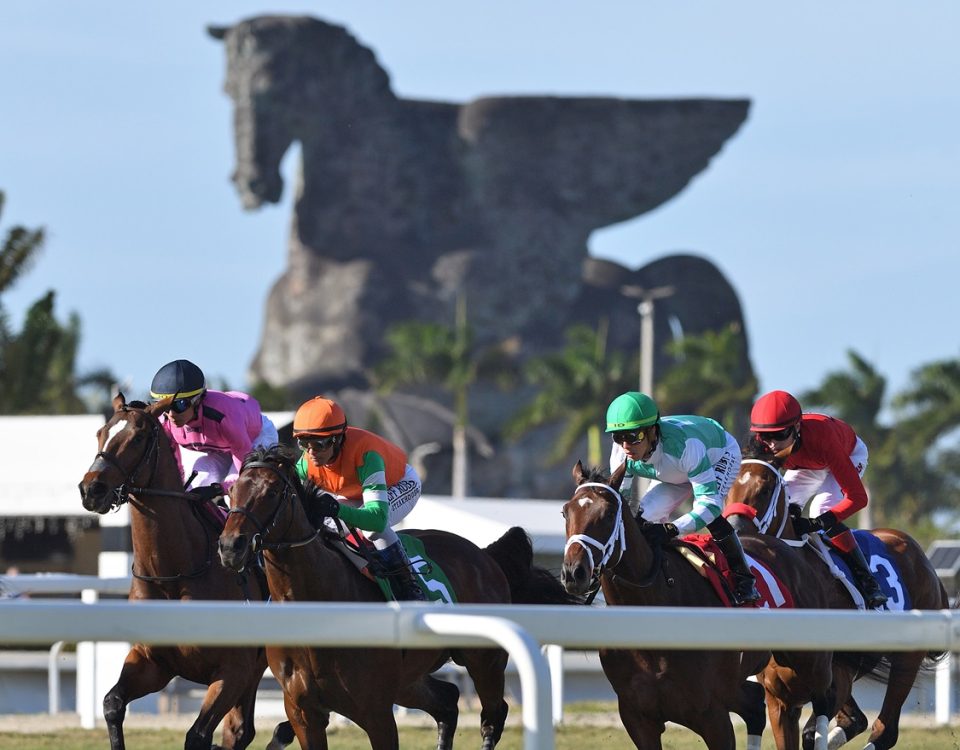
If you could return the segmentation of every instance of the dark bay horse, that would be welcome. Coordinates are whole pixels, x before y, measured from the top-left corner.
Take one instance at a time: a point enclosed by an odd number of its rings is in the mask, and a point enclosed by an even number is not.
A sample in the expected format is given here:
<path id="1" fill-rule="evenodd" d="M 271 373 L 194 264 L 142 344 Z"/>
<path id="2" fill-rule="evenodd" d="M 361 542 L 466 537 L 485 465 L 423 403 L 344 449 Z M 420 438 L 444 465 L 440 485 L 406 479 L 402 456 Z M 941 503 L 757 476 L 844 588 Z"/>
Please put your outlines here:
<path id="1" fill-rule="evenodd" d="M 770 535 L 791 541 L 808 560 L 814 572 L 806 587 L 822 589 L 827 608 L 847 609 L 856 607 L 846 587 L 831 575 L 826 565 L 811 545 L 798 542 L 788 513 L 787 492 L 780 472 L 782 462 L 766 454 L 761 455 L 747 449 L 739 476 L 728 495 L 725 513 L 744 541 L 751 536 Z M 920 670 L 940 658 L 942 654 L 920 650 L 912 652 L 891 652 L 883 654 L 843 654 L 834 659 L 834 684 L 837 726 L 829 733 L 830 748 L 838 747 L 867 729 L 868 720 L 852 697 L 852 682 L 864 674 L 871 674 L 887 683 L 881 710 L 870 734 L 868 748 L 886 750 L 897 743 L 902 707 Z M 903 609 L 906 595 L 913 609 L 939 610 L 949 608 L 947 594 L 919 544 L 906 533 L 892 529 L 875 529 L 870 532 L 881 542 L 895 568 L 882 557 L 865 554 L 872 569 L 892 587 L 887 607 Z M 798 748 L 800 710 L 808 698 L 788 680 L 780 681 L 778 695 L 767 694 L 768 708 L 779 748 Z M 814 747 L 816 736 L 826 734 L 826 722 L 818 726 L 812 716 L 803 730 L 802 739 L 805 750 Z"/>
<path id="2" fill-rule="evenodd" d="M 396 750 L 399 746 L 393 704 L 424 710 L 436 720 L 438 728 L 437 750 L 451 748 L 458 719 L 458 687 L 430 675 L 450 658 L 467 669 L 481 703 L 482 750 L 491 750 L 501 737 L 508 709 L 504 696 L 504 671 L 508 655 L 501 649 L 427 649 L 270 647 L 267 656 L 272 670 L 283 688 L 286 713 L 303 748 L 327 749 L 326 728 L 331 710 L 350 718 L 367 733 L 373 750 Z M 254 451 L 247 457 L 232 491 L 233 508 L 220 540 L 220 555 L 225 565 L 241 571 L 255 554 L 263 553 L 271 596 L 275 601 L 339 601 L 384 602 L 383 594 L 325 535 L 310 524 L 303 503 L 309 492 L 296 476 L 295 457 L 281 448 Z M 430 530 L 406 532 L 420 539 L 428 556 L 443 568 L 461 603 L 568 603 L 573 600 L 545 570 L 532 566 L 532 548 L 524 530 L 514 527 L 485 550 L 454 534 Z"/>
<path id="3" fill-rule="evenodd" d="M 762 671 L 769 662 L 770 652 L 754 652 L 638 649 L 634 650 L 600 649 L 601 666 L 618 696 L 620 717 L 634 745 L 645 750 L 661 748 L 661 735 L 668 720 L 686 726 L 701 736 L 708 750 L 734 750 L 736 736 L 728 713 L 735 712 L 745 719 L 750 737 L 748 747 L 758 748 L 765 721 L 761 686 L 745 679 Z M 578 489 L 563 508 L 568 540 L 561 577 L 569 592 L 583 595 L 599 580 L 607 605 L 660 606 L 723 606 L 710 584 L 672 548 L 652 548 L 629 511 L 625 512 L 619 490 L 625 467 L 621 466 L 609 480 L 601 470 L 586 472 L 578 461 L 572 472 Z M 829 684 L 830 654 L 813 655 L 805 673 L 822 690 Z M 767 545 L 757 545 L 748 551 L 754 556 L 772 556 Z M 799 583 L 794 577 L 787 586 L 794 589 Z"/>
<path id="4" fill-rule="evenodd" d="M 98 453 L 79 486 L 86 510 L 103 514 L 128 503 L 133 551 L 133 577 L 129 600 L 183 599 L 224 600 L 264 599 L 265 593 L 253 576 L 242 586 L 236 573 L 222 566 L 216 554 L 217 529 L 197 503 L 183 492 L 183 483 L 171 445 L 158 419 L 172 399 L 148 406 L 137 402 L 127 404 L 122 393 L 113 400 L 114 414 L 97 433 Z M 214 731 L 223 719 L 223 747 L 241 750 L 252 742 L 255 733 L 253 721 L 256 692 L 267 662 L 263 648 L 249 647 L 152 646 L 138 643 L 127 654 L 118 681 L 104 697 L 104 714 L 112 750 L 124 749 L 123 722 L 127 705 L 135 699 L 162 689 L 175 675 L 209 686 L 197 718 L 186 734 L 185 747 L 189 750 L 211 749 Z M 276 728 L 274 748 L 293 741 L 290 726 L 285 723 Z"/>

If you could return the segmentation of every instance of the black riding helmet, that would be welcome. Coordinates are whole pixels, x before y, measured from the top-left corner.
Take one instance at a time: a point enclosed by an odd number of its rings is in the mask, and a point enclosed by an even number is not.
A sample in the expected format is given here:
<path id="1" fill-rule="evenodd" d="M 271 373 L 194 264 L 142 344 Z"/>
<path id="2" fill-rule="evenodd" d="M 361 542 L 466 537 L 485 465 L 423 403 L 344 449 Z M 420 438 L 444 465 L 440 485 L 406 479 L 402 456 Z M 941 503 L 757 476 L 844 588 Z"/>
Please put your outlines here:
<path id="1" fill-rule="evenodd" d="M 205 389 L 205 378 L 201 369 L 190 361 L 183 359 L 179 359 L 168 363 L 161 367 L 154 377 L 151 384 L 151 397 L 158 400 L 171 396 L 181 399 L 189 399 L 200 395 Z"/>

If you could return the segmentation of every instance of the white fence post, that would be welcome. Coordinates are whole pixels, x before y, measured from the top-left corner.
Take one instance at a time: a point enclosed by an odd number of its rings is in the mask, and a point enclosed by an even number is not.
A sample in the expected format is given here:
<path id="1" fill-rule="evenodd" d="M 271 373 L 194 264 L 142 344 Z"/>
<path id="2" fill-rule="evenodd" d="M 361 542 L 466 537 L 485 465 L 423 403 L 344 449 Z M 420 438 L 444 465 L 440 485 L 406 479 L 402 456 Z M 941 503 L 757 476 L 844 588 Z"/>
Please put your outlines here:
<path id="1" fill-rule="evenodd" d="M 563 647 L 555 644 L 549 644 L 544 646 L 542 650 L 547 660 L 551 677 L 552 703 L 552 713 L 553 725 L 557 726 L 562 723 L 564 716 L 564 669 L 563 665 L 564 651 Z"/>
<path id="2" fill-rule="evenodd" d="M 953 654 L 949 652 L 937 666 L 935 676 L 935 725 L 944 726 L 949 724 L 953 713 L 953 687 L 951 682 Z"/>

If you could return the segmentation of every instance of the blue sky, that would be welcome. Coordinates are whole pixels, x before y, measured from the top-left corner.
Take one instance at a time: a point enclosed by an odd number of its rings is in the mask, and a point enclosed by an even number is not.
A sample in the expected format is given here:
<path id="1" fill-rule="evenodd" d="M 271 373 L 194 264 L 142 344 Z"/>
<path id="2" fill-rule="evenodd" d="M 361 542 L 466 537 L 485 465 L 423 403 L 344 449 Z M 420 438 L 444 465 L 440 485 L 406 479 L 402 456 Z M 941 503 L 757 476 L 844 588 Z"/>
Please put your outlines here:
<path id="1" fill-rule="evenodd" d="M 60 319 L 75 310 L 83 320 L 80 368 L 108 367 L 131 382 L 132 395 L 143 395 L 156 368 L 170 359 L 186 356 L 235 387 L 246 386 L 246 368 L 258 347 L 266 292 L 284 267 L 291 206 L 289 190 L 281 205 L 244 214 L 229 181 L 233 163 L 230 102 L 222 92 L 225 55 L 203 28 L 265 13 L 307 13 L 345 26 L 375 52 L 402 96 L 457 101 L 494 94 L 612 95 L 626 97 L 750 97 L 750 118 L 705 172 L 668 204 L 627 224 L 595 233 L 590 251 L 635 267 L 674 251 L 696 252 L 717 262 L 742 297 L 760 387 L 804 390 L 846 363 L 845 350 L 855 348 L 889 378 L 892 390 L 904 388 L 914 367 L 958 355 L 954 305 L 960 261 L 960 145 L 960 44 L 960 3 L 814 2 L 788 8 L 766 2 L 657 4 L 627 0 L 587 5 L 571 2 L 417 3 L 176 1 L 127 3 L 8 0 L 0 5 L 0 184 L 8 197 L 0 228 L 45 225 L 50 236 L 41 260 L 3 301 L 18 323 L 26 306 L 50 288 L 57 290 Z"/>

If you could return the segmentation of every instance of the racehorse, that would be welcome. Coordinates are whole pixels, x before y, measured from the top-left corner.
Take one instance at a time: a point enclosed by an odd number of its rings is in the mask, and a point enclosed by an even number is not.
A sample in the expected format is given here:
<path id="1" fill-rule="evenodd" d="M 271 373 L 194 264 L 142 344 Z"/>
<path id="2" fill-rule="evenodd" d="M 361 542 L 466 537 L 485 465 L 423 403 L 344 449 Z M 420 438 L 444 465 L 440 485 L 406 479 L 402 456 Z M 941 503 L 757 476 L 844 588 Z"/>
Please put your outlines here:
<path id="1" fill-rule="evenodd" d="M 419 709 L 435 718 L 438 728 L 437 750 L 451 748 L 458 719 L 458 687 L 430 675 L 450 658 L 464 666 L 472 679 L 481 705 L 482 750 L 491 750 L 500 739 L 508 710 L 504 697 L 504 671 L 508 655 L 501 649 L 426 649 L 270 647 L 266 656 L 283 690 L 286 713 L 303 748 L 327 748 L 326 729 L 331 709 L 349 718 L 367 733 L 373 750 L 396 750 L 399 746 L 393 704 Z M 295 457 L 282 448 L 258 449 L 247 456 L 232 492 L 233 508 L 220 539 L 220 556 L 226 566 L 242 571 L 254 555 L 263 554 L 271 597 L 277 601 L 339 601 L 384 602 L 384 594 L 338 548 L 338 543 L 311 525 L 303 504 L 317 488 L 302 485 L 295 468 Z M 517 526 L 484 550 L 454 534 L 431 530 L 406 532 L 423 542 L 427 556 L 443 569 L 460 603 L 567 603 L 573 601 L 554 577 L 532 565 L 532 548 L 527 535 Z"/>
<path id="2" fill-rule="evenodd" d="M 771 652 L 751 652 L 635 649 L 630 651 L 600 649 L 601 666 L 618 696 L 620 718 L 637 748 L 659 748 L 666 721 L 682 724 L 701 736 L 709 750 L 734 750 L 736 737 L 729 716 L 730 710 L 744 717 L 750 737 L 748 747 L 757 747 L 765 722 L 761 687 L 745 679 L 765 669 Z M 608 605 L 685 606 L 722 606 L 721 599 L 693 566 L 682 560 L 676 549 L 650 545 L 618 493 L 626 468 L 622 466 L 609 478 L 598 468 L 587 473 L 579 461 L 572 470 L 577 489 L 563 508 L 567 538 L 561 579 L 569 592 L 582 595 L 599 584 Z M 809 672 L 823 686 L 829 683 L 829 656 L 820 655 Z"/>
<path id="3" fill-rule="evenodd" d="M 222 566 L 216 556 L 217 527 L 192 497 L 183 492 L 183 481 L 171 445 L 158 419 L 170 405 L 171 398 L 149 406 L 135 401 L 128 405 L 121 392 L 113 399 L 114 414 L 97 433 L 98 454 L 79 485 L 85 510 L 104 514 L 126 503 L 129 507 L 133 555 L 130 600 L 262 600 L 265 594 L 255 577 L 242 582 L 236 573 Z M 209 686 L 197 718 L 186 734 L 186 750 L 211 749 L 214 731 L 223 719 L 223 747 L 241 750 L 254 740 L 254 705 L 259 682 L 266 667 L 264 648 L 241 647 L 153 646 L 137 642 L 127 654 L 118 681 L 104 697 L 103 708 L 112 750 L 124 749 L 123 724 L 127 705 L 137 698 L 160 690 L 176 675 Z M 294 735 L 286 721 L 275 729 L 273 748 L 290 743 Z"/>
<path id="4" fill-rule="evenodd" d="M 827 608 L 847 609 L 856 607 L 845 585 L 831 575 L 813 546 L 798 542 L 789 516 L 787 492 L 781 474 L 782 461 L 748 445 L 738 478 L 727 496 L 726 515 L 743 540 L 752 535 L 773 535 L 798 545 L 815 570 L 807 582 L 808 588 L 820 588 L 824 593 Z M 881 710 L 872 727 L 868 746 L 874 750 L 885 750 L 897 744 L 902 706 L 920 670 L 940 658 L 942 654 L 919 650 L 911 652 L 891 652 L 880 655 L 860 654 L 840 654 L 834 661 L 834 688 L 839 712 L 836 717 L 837 726 L 829 733 L 829 746 L 836 749 L 866 729 L 868 721 L 852 696 L 852 682 L 867 673 L 887 683 Z M 885 556 L 867 554 L 871 569 L 880 574 L 889 591 L 888 609 L 903 609 L 908 596 L 911 608 L 937 610 L 949 608 L 948 597 L 937 575 L 919 544 L 905 532 L 884 528 L 871 531 L 885 549 Z M 768 709 L 779 748 L 797 748 L 800 711 L 806 700 L 802 692 L 792 692 L 789 682 L 781 682 L 778 697 L 767 693 Z M 826 720 L 818 726 L 813 715 L 803 730 L 803 748 L 814 747 L 815 736 L 825 734 Z"/>

